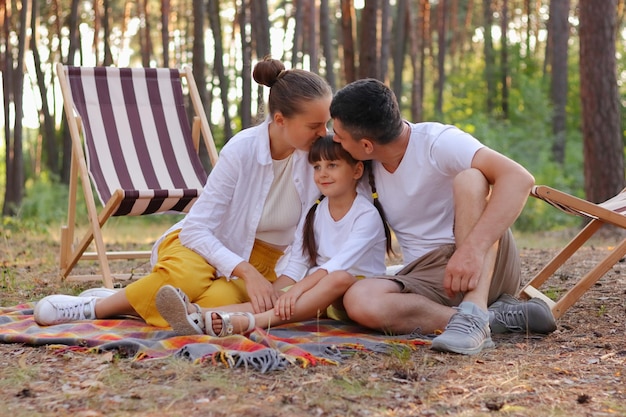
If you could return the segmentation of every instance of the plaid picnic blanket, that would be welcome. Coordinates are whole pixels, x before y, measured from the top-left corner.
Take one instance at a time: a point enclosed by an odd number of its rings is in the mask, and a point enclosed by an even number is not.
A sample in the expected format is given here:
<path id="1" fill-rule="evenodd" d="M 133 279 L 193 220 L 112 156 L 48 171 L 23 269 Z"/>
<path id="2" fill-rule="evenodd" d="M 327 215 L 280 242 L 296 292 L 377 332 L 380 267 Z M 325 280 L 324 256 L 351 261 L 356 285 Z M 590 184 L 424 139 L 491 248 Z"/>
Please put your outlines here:
<path id="1" fill-rule="evenodd" d="M 91 353 L 114 352 L 122 357 L 141 360 L 171 356 L 185 358 L 195 362 L 206 362 L 221 363 L 229 367 L 247 367 L 263 372 L 281 370 L 291 365 L 305 367 L 323 364 L 338 364 L 358 351 L 385 353 L 406 349 L 416 350 L 418 346 L 431 343 L 427 337 L 403 336 L 391 336 L 373 332 L 353 324 L 327 319 L 316 320 L 279 326 L 268 330 L 256 329 L 246 336 L 236 335 L 220 338 L 204 335 L 176 336 L 171 330 L 149 326 L 144 321 L 127 318 L 75 322 L 49 326 L 39 326 L 33 319 L 34 302 L 10 307 L 0 307 L 0 343 L 17 343 L 33 346 L 45 346 L 60 352 L 73 351 Z"/>

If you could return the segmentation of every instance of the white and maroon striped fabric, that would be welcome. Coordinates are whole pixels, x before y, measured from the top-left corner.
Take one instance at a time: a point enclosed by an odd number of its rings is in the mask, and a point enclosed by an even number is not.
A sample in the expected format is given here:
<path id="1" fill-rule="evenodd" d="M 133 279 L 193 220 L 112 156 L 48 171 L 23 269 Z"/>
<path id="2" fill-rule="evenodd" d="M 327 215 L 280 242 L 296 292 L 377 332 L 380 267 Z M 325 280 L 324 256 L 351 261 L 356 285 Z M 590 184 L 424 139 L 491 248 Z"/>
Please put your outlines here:
<path id="1" fill-rule="evenodd" d="M 124 200 L 114 215 L 138 215 L 169 211 L 186 212 L 202 190 L 207 175 L 193 146 L 189 121 L 186 114 L 179 70 L 173 69 L 95 67 L 67 67 L 67 75 L 76 112 L 82 119 L 89 172 L 100 199 L 105 204 L 116 189 L 124 190 Z"/>

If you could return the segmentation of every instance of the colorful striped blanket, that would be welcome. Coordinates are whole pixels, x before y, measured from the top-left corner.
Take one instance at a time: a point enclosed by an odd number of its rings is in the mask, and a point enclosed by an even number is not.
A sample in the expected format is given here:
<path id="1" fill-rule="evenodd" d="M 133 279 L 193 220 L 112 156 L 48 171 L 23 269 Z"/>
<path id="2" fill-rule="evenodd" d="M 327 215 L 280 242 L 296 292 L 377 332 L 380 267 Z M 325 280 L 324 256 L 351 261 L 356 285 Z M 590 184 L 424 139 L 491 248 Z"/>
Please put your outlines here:
<path id="1" fill-rule="evenodd" d="M 246 336 L 236 335 L 220 338 L 205 335 L 177 336 L 170 330 L 146 325 L 143 321 L 127 318 L 75 322 L 51 326 L 38 326 L 33 318 L 34 302 L 11 307 L 0 307 L 0 343 L 17 343 L 33 346 L 47 346 L 60 352 L 71 351 L 100 353 L 105 352 L 114 352 L 122 357 L 140 360 L 172 356 L 184 358 L 197 362 L 210 361 L 232 367 L 244 367 L 266 372 L 283 369 L 291 365 L 305 367 L 323 364 L 339 364 L 358 351 L 385 353 L 407 349 L 413 349 L 431 342 L 427 337 L 403 336 L 391 336 L 373 332 L 353 324 L 327 319 L 316 320 L 279 326 L 268 330 L 256 329 Z"/>

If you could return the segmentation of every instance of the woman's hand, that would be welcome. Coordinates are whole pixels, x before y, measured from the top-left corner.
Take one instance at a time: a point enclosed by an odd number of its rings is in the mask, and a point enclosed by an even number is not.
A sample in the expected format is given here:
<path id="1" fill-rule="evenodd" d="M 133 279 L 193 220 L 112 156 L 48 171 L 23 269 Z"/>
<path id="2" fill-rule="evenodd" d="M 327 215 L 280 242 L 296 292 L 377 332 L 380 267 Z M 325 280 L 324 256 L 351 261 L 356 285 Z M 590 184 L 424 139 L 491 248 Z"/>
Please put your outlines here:
<path id="1" fill-rule="evenodd" d="M 267 311 L 273 307 L 277 297 L 275 289 L 271 283 L 248 262 L 241 262 L 233 271 L 233 275 L 234 275 L 244 280 L 252 308 L 255 314 Z"/>

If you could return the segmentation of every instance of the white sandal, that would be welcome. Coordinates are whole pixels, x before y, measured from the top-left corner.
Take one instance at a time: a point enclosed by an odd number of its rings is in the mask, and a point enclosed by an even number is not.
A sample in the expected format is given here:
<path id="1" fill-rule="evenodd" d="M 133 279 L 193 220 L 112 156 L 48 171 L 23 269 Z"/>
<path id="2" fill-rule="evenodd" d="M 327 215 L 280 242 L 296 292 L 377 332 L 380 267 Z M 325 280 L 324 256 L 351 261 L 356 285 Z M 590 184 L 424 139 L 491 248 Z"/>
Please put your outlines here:
<path id="1" fill-rule="evenodd" d="M 205 327 L 202 313 L 200 307 L 196 304 L 190 303 L 185 293 L 181 290 L 170 285 L 164 285 L 157 293 L 155 301 L 158 310 L 161 315 L 178 335 L 185 336 L 183 335 L 204 334 Z M 188 314 L 187 307 L 188 302 L 195 307 L 196 312 Z"/>
<path id="2" fill-rule="evenodd" d="M 246 312 L 234 312 L 212 311 L 208 311 L 205 315 L 205 330 L 206 334 L 216 337 L 221 337 L 233 335 L 234 328 L 230 319 L 234 316 L 244 316 L 248 318 L 249 324 L 245 331 L 242 332 L 242 334 L 249 332 L 255 328 L 255 319 L 252 313 Z M 222 321 L 222 327 L 220 332 L 216 334 L 213 329 L 213 322 L 212 315 L 213 313 L 217 314 Z"/>

